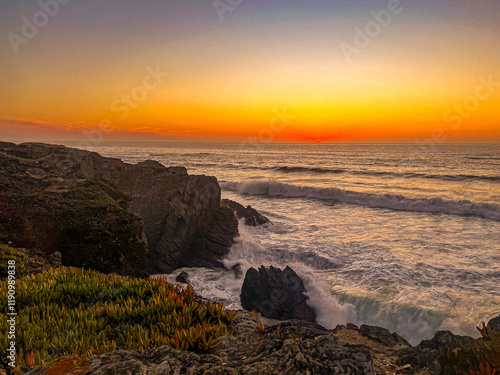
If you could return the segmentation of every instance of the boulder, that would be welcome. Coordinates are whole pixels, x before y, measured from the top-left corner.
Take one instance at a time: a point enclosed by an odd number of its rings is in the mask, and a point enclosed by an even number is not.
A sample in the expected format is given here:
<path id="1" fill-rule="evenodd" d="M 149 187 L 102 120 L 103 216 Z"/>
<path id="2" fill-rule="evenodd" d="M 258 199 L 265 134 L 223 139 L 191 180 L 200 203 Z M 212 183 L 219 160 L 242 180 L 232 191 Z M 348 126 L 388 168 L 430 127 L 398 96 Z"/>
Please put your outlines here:
<path id="1" fill-rule="evenodd" d="M 56 251 L 62 253 L 62 265 L 93 268 L 99 271 L 141 276 L 151 273 L 169 273 L 178 268 L 200 264 L 220 266 L 219 259 L 227 254 L 238 233 L 237 220 L 228 209 L 220 207 L 220 188 L 215 177 L 188 175 L 186 169 L 181 167 L 166 167 L 155 161 L 147 161 L 134 166 L 115 159 L 102 157 L 96 153 L 61 146 L 31 143 L 18 145 L 0 142 L 0 231 L 14 247 L 33 248 L 50 254 Z"/>
<path id="2" fill-rule="evenodd" d="M 488 322 L 488 326 L 493 330 L 500 332 L 500 315 L 497 317 L 492 319 Z"/>
<path id="3" fill-rule="evenodd" d="M 240 279 L 243 276 L 242 267 L 240 263 L 237 264 L 230 268 L 234 273 L 234 275 L 236 279 Z"/>
<path id="4" fill-rule="evenodd" d="M 271 266 L 269 268 L 262 266 L 258 271 L 252 267 L 247 271 L 242 288 L 241 297 L 241 302 L 244 309 L 249 310 L 255 310 L 261 313 L 265 317 L 277 319 L 299 319 L 314 322 L 316 321 L 316 311 L 306 303 L 309 298 L 304 294 L 306 291 L 302 279 L 288 266 L 283 270 Z"/>
<path id="5" fill-rule="evenodd" d="M 176 282 L 187 284 L 190 284 L 188 280 L 188 276 L 187 272 L 183 271 L 176 277 Z"/>
<path id="6" fill-rule="evenodd" d="M 234 201 L 228 199 L 224 199 L 220 202 L 222 207 L 226 207 L 232 211 L 238 220 L 244 217 L 244 223 L 248 226 L 257 226 L 265 224 L 270 222 L 270 220 L 249 205 L 246 208 L 242 205 Z"/>

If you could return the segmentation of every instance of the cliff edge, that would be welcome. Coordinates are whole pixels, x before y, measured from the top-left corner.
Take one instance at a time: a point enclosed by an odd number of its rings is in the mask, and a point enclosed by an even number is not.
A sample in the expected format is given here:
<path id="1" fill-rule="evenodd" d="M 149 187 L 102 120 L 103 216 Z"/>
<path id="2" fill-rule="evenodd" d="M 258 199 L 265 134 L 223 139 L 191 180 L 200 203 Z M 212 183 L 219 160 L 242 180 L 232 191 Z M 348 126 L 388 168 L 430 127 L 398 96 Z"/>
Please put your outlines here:
<path id="1" fill-rule="evenodd" d="M 133 165 L 117 159 L 103 157 L 96 153 L 62 146 L 33 143 L 17 144 L 0 142 L 0 241 L 19 248 L 26 248 L 48 257 L 55 251 L 62 253 L 62 265 L 97 269 L 102 272 L 113 272 L 125 275 L 143 276 L 149 273 L 168 273 L 179 267 L 192 266 L 216 266 L 228 252 L 238 234 L 238 222 L 229 209 L 221 207 L 221 190 L 215 177 L 189 175 L 184 167 L 166 167 L 155 161 L 148 161 Z"/>

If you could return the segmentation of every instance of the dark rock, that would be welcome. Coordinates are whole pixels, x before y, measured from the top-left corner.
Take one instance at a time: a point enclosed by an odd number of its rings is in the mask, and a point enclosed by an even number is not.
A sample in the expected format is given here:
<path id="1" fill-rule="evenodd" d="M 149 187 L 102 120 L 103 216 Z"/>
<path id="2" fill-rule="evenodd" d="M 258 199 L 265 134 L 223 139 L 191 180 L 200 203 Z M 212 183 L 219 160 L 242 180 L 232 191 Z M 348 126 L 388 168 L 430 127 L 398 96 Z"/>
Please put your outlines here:
<path id="1" fill-rule="evenodd" d="M 440 354 L 440 350 L 452 350 L 458 347 L 469 345 L 476 341 L 471 337 L 455 335 L 448 331 L 438 331 L 431 340 L 424 340 L 417 346 L 401 350 L 398 354 L 399 358 L 398 363 L 400 365 L 410 365 L 413 369 L 417 370 L 426 368 L 430 374 L 441 374 L 441 366 L 439 362 Z"/>
<path id="2" fill-rule="evenodd" d="M 466 346 L 474 343 L 475 339 L 471 337 L 455 335 L 449 331 L 439 331 L 435 333 L 433 338 L 429 340 L 423 340 L 419 345 L 419 347 L 424 348 L 435 350 L 440 349 L 444 349 L 451 350 L 462 345 Z"/>
<path id="3" fill-rule="evenodd" d="M 91 268 L 103 272 L 142 277 L 148 274 L 145 267 L 147 248 L 142 239 L 143 233 L 141 218 L 128 211 L 130 201 L 125 194 L 115 189 L 110 183 L 100 180 L 69 180 L 50 178 L 40 179 L 29 176 L 26 172 L 28 162 L 15 159 L 0 152 L 0 159 L 4 159 L 0 166 L 0 229 L 5 233 L 12 247 L 29 249 L 44 256 L 50 263 L 50 256 L 56 251 L 62 254 L 62 265 L 84 268 Z"/>
<path id="4" fill-rule="evenodd" d="M 234 214 L 238 220 L 244 218 L 245 225 L 250 226 L 256 226 L 265 224 L 270 222 L 269 219 L 250 206 L 245 207 L 237 202 L 227 199 L 223 199 L 220 206 L 229 208 Z"/>
<path id="5" fill-rule="evenodd" d="M 398 344 L 402 344 L 408 346 L 412 346 L 402 337 L 396 333 L 392 333 L 388 330 L 384 328 L 375 326 L 361 325 L 359 330 L 362 335 L 366 337 L 370 338 L 379 342 L 386 346 L 393 346 Z"/>
<path id="6" fill-rule="evenodd" d="M 214 267 L 225 268 L 223 264 L 220 260 L 228 255 L 231 247 L 235 242 L 234 239 L 238 234 L 238 222 L 229 209 L 220 206 L 204 235 L 194 239 L 189 251 L 185 256 L 183 266 L 190 267 Z"/>
<path id="7" fill-rule="evenodd" d="M 176 278 L 176 282 L 187 284 L 190 284 L 188 280 L 188 274 L 184 271 L 183 270 Z"/>
<path id="8" fill-rule="evenodd" d="M 396 332 L 394 332 L 391 334 L 396 343 L 396 344 L 400 345 L 411 346 L 411 344 L 403 337 Z"/>
<path id="9" fill-rule="evenodd" d="M 147 160 L 142 162 L 137 163 L 138 166 L 152 167 L 155 168 L 166 168 L 164 165 L 157 161 L 151 160 Z"/>
<path id="10" fill-rule="evenodd" d="M 220 266 L 219 259 L 227 254 L 237 234 L 237 221 L 233 215 L 220 207 L 220 188 L 215 177 L 189 176 L 183 167 L 165 167 L 153 160 L 134 165 L 127 164 L 117 159 L 105 158 L 95 153 L 61 146 L 30 143 L 18 145 L 1 142 L 0 147 L 0 232 L 6 234 L 6 242 L 12 242 L 13 247 L 21 247 L 39 250 L 48 254 L 59 251 L 64 265 L 97 269 L 102 272 L 112 272 L 143 277 L 148 273 L 169 273 L 178 268 L 202 263 L 212 266 Z"/>
<path id="11" fill-rule="evenodd" d="M 488 322 L 488 326 L 493 330 L 500 332 L 500 315 L 497 317 L 492 319 Z"/>
<path id="12" fill-rule="evenodd" d="M 62 255 L 60 252 L 56 251 L 50 255 L 50 259 L 49 259 L 52 266 L 57 267 L 61 267 L 62 265 Z"/>
<path id="13" fill-rule="evenodd" d="M 239 312 L 236 324 L 238 335 L 221 337 L 215 341 L 221 345 L 207 353 L 198 353 L 178 351 L 165 346 L 156 349 L 140 351 L 117 351 L 89 358 L 81 367 L 92 371 L 81 373 L 99 375 L 109 374 L 122 375 L 139 374 L 152 375 L 156 374 L 231 375 L 266 374 L 264 375 L 303 374 L 329 375 L 336 374 L 358 374 L 375 375 L 375 370 L 369 350 L 362 345 L 349 345 L 342 342 L 318 325 L 304 321 L 279 323 L 281 330 L 280 338 L 273 332 L 277 325 L 267 327 L 263 334 L 256 329 L 258 319 L 245 312 Z M 32 370 L 31 375 L 44 373 L 53 365 L 49 364 L 43 370 Z"/>
<path id="14" fill-rule="evenodd" d="M 234 265 L 231 269 L 234 273 L 235 277 L 238 279 L 240 279 L 243 275 L 241 264 L 237 263 L 239 264 Z"/>
<path id="15" fill-rule="evenodd" d="M 309 298 L 304 294 L 306 291 L 302 279 L 288 266 L 284 271 L 274 267 L 267 268 L 262 266 L 258 271 L 252 268 L 247 271 L 243 285 L 241 295 L 241 302 L 244 309 L 249 310 L 255 310 L 261 313 L 264 317 L 279 319 L 303 319 L 314 323 L 316 319 L 316 311 L 306 303 Z"/>
<path id="16" fill-rule="evenodd" d="M 354 330 L 359 330 L 359 327 L 351 323 L 348 323 L 346 326 L 347 329 Z"/>

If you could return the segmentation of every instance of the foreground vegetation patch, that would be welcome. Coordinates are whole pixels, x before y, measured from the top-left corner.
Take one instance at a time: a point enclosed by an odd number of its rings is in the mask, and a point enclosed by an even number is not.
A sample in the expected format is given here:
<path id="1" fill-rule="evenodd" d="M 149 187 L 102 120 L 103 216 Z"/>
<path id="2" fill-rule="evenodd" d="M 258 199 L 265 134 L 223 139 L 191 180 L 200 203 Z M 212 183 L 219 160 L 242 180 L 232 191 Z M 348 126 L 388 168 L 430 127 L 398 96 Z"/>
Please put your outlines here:
<path id="1" fill-rule="evenodd" d="M 478 339 L 471 345 L 466 346 L 462 345 L 458 348 L 454 350 L 444 350 L 441 354 L 441 361 L 443 368 L 443 373 L 451 375 L 491 375 L 500 374 L 500 332 L 494 330 L 490 327 L 483 323 L 482 328 L 477 327 L 483 337 Z"/>
<path id="2" fill-rule="evenodd" d="M 187 351 L 206 351 L 215 347 L 214 339 L 233 333 L 229 326 L 236 318 L 234 314 L 227 311 L 223 306 L 209 302 L 205 305 L 198 303 L 191 287 L 183 288 L 167 283 L 164 278 L 131 279 L 126 277 L 72 268 L 63 267 L 34 275 L 23 276 L 16 281 L 17 333 L 16 341 L 18 364 L 32 367 L 46 363 L 63 356 L 89 357 L 119 349 L 129 350 L 146 349 L 167 345 L 175 349 Z M 7 297 L 3 292 L 0 298 L 0 351 L 5 351 L 7 347 Z M 7 280 L 1 280 L 0 290 L 7 290 Z"/>

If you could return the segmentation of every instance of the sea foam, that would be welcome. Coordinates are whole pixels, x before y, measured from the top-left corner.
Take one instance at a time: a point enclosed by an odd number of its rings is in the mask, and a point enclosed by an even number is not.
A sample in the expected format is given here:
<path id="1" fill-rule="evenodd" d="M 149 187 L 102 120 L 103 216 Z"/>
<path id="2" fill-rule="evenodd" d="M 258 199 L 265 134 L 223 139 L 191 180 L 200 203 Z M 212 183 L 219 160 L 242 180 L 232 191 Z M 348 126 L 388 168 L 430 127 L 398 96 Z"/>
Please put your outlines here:
<path id="1" fill-rule="evenodd" d="M 221 188 L 242 194 L 275 196 L 293 198 L 303 197 L 324 200 L 333 200 L 338 202 L 375 208 L 381 208 L 404 211 L 450 214 L 450 215 L 473 216 L 492 220 L 500 221 L 500 205 L 489 203 L 476 203 L 466 200 L 456 201 L 443 199 L 439 197 L 431 198 L 411 198 L 400 195 L 386 194 L 372 194 L 345 190 L 333 187 L 325 188 L 295 185 L 269 180 L 265 181 L 239 182 L 221 182 Z"/>

